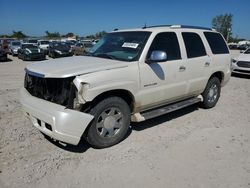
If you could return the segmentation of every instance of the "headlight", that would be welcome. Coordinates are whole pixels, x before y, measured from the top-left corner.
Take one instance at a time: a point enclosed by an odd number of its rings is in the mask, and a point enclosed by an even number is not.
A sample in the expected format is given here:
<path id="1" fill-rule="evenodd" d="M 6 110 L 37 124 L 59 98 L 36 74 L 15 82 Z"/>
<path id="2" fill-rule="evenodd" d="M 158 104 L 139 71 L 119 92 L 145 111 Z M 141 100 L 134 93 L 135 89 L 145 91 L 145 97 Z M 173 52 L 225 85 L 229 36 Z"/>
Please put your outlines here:
<path id="1" fill-rule="evenodd" d="M 238 60 L 232 59 L 232 63 L 236 63 L 237 61 Z"/>
<path id="2" fill-rule="evenodd" d="M 56 53 L 61 54 L 62 54 L 62 52 L 58 50 L 55 50 Z"/>
<path id="3" fill-rule="evenodd" d="M 25 54 L 29 54 L 30 52 L 26 50 L 24 52 Z"/>

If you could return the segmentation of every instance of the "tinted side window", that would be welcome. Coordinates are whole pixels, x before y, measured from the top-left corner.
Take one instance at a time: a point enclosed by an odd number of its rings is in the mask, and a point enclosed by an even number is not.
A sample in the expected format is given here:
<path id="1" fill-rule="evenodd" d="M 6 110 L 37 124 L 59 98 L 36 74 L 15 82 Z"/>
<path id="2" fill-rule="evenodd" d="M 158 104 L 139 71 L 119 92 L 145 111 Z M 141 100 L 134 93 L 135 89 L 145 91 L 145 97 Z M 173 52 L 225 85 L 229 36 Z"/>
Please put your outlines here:
<path id="1" fill-rule="evenodd" d="M 208 32 L 204 32 L 204 34 L 209 44 L 213 54 L 228 54 L 229 52 L 226 44 L 224 40 L 220 34 L 218 33 Z"/>
<path id="2" fill-rule="evenodd" d="M 146 58 L 149 58 L 152 52 L 153 51 L 157 50 L 164 51 L 167 53 L 167 60 L 174 60 L 181 59 L 180 50 L 178 40 L 176 34 L 177 33 L 171 32 L 166 32 L 164 33 L 159 33 L 154 39 L 152 43 L 147 56 L 149 56 Z"/>
<path id="3" fill-rule="evenodd" d="M 203 56 L 207 55 L 206 54 L 205 48 L 202 41 L 200 37 L 197 33 L 183 32 L 182 34 L 184 41 L 187 53 L 187 57 L 189 58 L 193 58 Z"/>

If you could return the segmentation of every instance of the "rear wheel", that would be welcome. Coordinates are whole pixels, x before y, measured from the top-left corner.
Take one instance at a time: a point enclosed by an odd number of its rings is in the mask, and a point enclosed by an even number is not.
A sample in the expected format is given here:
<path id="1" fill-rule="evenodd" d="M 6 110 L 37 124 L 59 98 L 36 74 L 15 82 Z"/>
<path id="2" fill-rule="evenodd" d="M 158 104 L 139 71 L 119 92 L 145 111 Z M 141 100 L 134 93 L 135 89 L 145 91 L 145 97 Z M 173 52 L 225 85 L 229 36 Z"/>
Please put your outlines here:
<path id="1" fill-rule="evenodd" d="M 130 122 L 130 110 L 128 104 L 122 99 L 118 97 L 110 97 L 103 100 L 96 105 L 90 110 L 90 114 L 94 115 L 94 119 L 91 124 L 88 130 L 87 136 L 87 140 L 92 147 L 96 148 L 102 148 L 109 147 L 118 143 L 124 139 L 128 131 Z"/>
<path id="2" fill-rule="evenodd" d="M 220 80 L 216 77 L 212 77 L 208 82 L 206 87 L 203 93 L 202 94 L 203 98 L 202 107 L 206 109 L 214 107 L 218 101 L 218 100 L 220 96 L 221 88 Z"/>

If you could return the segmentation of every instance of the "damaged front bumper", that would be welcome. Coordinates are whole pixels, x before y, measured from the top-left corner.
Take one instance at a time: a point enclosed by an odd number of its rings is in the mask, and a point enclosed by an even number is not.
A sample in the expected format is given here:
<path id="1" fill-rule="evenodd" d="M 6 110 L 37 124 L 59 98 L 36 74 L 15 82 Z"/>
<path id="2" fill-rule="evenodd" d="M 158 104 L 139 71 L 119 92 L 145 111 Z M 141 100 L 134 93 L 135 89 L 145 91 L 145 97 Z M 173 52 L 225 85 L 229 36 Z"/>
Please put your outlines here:
<path id="1" fill-rule="evenodd" d="M 29 118 L 35 127 L 45 134 L 54 139 L 70 144 L 77 145 L 79 142 L 83 133 L 93 118 L 92 115 L 77 111 L 69 109 L 61 105 L 56 104 L 33 96 L 29 94 L 25 88 L 22 88 L 20 92 L 20 101 L 22 105 L 23 109 L 25 113 Z"/>

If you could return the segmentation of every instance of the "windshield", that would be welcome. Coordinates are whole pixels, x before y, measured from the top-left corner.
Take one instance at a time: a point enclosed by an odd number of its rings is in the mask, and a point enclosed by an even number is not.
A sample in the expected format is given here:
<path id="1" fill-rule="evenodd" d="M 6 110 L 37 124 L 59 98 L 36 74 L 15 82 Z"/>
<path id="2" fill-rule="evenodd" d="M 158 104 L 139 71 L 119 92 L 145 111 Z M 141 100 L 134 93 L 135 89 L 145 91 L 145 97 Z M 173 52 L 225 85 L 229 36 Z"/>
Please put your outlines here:
<path id="1" fill-rule="evenodd" d="M 64 42 L 60 43 L 54 43 L 53 45 L 55 49 L 62 50 L 66 50 L 70 49 L 69 45 L 66 43 L 62 43 Z"/>
<path id="2" fill-rule="evenodd" d="M 12 42 L 11 44 L 14 46 L 20 46 L 22 44 L 19 42 Z"/>
<path id="3" fill-rule="evenodd" d="M 37 43 L 37 40 L 28 40 L 29 43 Z"/>
<path id="4" fill-rule="evenodd" d="M 40 41 L 40 44 L 44 45 L 45 44 L 49 44 L 49 41 Z"/>
<path id="5" fill-rule="evenodd" d="M 93 45 L 92 43 L 84 43 L 84 45 L 86 48 L 90 48 L 94 46 Z"/>
<path id="6" fill-rule="evenodd" d="M 246 54 L 250 54 L 250 48 L 249 48 L 243 53 Z"/>
<path id="7" fill-rule="evenodd" d="M 35 48 L 36 48 L 36 46 L 32 44 L 23 44 L 22 47 L 23 49 L 26 48 L 30 49 Z"/>
<path id="8" fill-rule="evenodd" d="M 115 59 L 123 61 L 136 61 L 138 60 L 146 42 L 150 34 L 150 32 L 138 31 L 133 31 L 131 32 L 118 32 L 110 33 L 106 35 L 95 45 L 93 47 L 90 51 L 90 55 L 97 57 L 109 58 L 110 59 Z"/>

